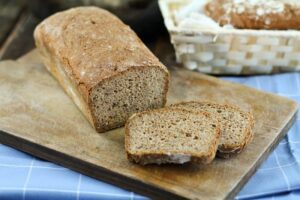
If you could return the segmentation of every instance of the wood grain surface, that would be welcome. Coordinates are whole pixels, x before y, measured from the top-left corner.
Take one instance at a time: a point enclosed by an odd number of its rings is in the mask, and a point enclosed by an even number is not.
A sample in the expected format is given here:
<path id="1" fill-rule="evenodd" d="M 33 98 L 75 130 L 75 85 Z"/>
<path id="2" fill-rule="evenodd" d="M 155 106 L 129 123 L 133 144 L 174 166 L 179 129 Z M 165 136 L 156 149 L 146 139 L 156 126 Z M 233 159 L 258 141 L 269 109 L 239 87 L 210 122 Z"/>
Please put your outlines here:
<path id="1" fill-rule="evenodd" d="M 232 199 L 284 135 L 292 124 L 297 110 L 297 105 L 294 101 L 274 95 L 258 91 L 254 89 L 193 72 L 171 67 L 172 77 L 168 104 L 184 100 L 211 100 L 223 103 L 231 103 L 241 106 L 244 110 L 252 109 L 255 117 L 254 140 L 241 154 L 230 159 L 216 159 L 212 164 L 205 166 L 191 164 L 158 166 L 154 165 L 146 166 L 140 166 L 127 161 L 124 149 L 124 128 L 117 129 L 103 134 L 96 133 L 70 99 L 40 63 L 38 52 L 34 51 L 17 61 L 4 61 L 0 63 L 0 130 L 0 142 L 88 175 L 154 198 L 167 199 L 183 198 L 194 199 Z"/>

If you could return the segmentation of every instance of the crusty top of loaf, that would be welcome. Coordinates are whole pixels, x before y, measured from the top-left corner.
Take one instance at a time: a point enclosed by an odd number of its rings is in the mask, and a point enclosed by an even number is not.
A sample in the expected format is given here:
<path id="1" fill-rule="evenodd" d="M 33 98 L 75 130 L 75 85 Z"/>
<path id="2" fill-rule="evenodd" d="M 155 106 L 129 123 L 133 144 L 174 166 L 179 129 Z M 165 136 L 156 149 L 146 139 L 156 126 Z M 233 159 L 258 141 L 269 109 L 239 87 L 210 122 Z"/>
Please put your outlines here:
<path id="1" fill-rule="evenodd" d="M 159 61 L 147 48 L 132 30 L 120 20 L 108 11 L 95 7 L 80 7 L 57 13 L 49 17 L 39 24 L 35 31 L 34 35 L 37 42 L 48 50 L 54 58 L 58 58 L 63 67 L 73 80 L 81 87 L 78 88 L 88 91 L 101 81 L 125 71 L 136 67 L 157 66 L 167 73 L 167 69 Z"/>

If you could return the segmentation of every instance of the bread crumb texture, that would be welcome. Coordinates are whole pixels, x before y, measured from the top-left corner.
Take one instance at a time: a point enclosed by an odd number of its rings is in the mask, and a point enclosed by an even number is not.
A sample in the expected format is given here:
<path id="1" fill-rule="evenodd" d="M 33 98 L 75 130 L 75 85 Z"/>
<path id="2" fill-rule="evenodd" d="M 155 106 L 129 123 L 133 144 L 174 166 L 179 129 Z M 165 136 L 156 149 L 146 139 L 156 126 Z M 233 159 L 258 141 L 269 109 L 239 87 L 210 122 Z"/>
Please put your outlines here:
<path id="1" fill-rule="evenodd" d="M 214 120 L 206 113 L 202 113 L 192 112 L 176 108 L 164 108 L 141 113 L 135 115 L 130 118 L 126 125 L 126 134 L 125 139 L 126 147 L 129 157 L 136 156 L 134 161 L 139 162 L 156 163 L 182 163 L 200 159 L 206 160 L 206 162 L 210 162 L 213 158 L 215 154 L 219 135 L 219 126 L 218 122 Z"/>

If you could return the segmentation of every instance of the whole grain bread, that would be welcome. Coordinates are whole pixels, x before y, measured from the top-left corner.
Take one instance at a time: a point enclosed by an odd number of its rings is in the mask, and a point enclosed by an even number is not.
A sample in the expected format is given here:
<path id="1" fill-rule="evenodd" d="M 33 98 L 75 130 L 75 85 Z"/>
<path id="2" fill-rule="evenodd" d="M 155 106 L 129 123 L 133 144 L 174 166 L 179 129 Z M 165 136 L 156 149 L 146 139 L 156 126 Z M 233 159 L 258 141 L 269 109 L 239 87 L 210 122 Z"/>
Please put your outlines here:
<path id="1" fill-rule="evenodd" d="M 142 112 L 130 117 L 125 126 L 125 147 L 127 154 L 129 160 L 143 165 L 153 163 L 157 164 L 172 163 L 181 164 L 187 162 L 193 162 L 206 164 L 211 162 L 214 158 L 216 153 L 220 134 L 220 129 L 218 121 L 211 118 L 208 113 L 200 112 L 193 112 L 177 108 L 163 108 L 155 110 Z"/>
<path id="2" fill-rule="evenodd" d="M 220 157 L 227 158 L 233 155 L 240 153 L 253 138 L 253 130 L 254 121 L 253 116 L 251 112 L 246 112 L 234 106 L 230 105 L 223 105 L 215 103 L 209 102 L 203 102 L 192 101 L 188 102 L 184 102 L 172 105 L 170 106 L 176 108 L 185 109 L 189 111 L 208 112 L 212 117 L 216 119 L 220 122 L 221 130 L 221 136 L 217 154 Z"/>
<path id="3" fill-rule="evenodd" d="M 124 125 L 128 117 L 134 113 L 150 109 L 159 108 L 165 106 L 169 79 L 169 73 L 165 66 L 152 54 L 131 29 L 112 14 L 102 9 L 94 7 L 78 7 L 54 14 L 46 19 L 37 26 L 34 32 L 34 36 L 36 44 L 41 53 L 44 64 L 47 68 L 59 82 L 66 92 L 73 100 L 89 121 L 98 132 L 103 132 Z"/>
<path id="4" fill-rule="evenodd" d="M 255 0 L 257 1 L 249 0 L 212 0 L 207 3 L 205 7 L 206 14 L 211 17 L 217 22 L 221 25 L 225 25 L 230 24 L 236 28 L 247 29 L 271 29 L 273 30 L 300 29 L 300 4 L 299 0 Z"/>

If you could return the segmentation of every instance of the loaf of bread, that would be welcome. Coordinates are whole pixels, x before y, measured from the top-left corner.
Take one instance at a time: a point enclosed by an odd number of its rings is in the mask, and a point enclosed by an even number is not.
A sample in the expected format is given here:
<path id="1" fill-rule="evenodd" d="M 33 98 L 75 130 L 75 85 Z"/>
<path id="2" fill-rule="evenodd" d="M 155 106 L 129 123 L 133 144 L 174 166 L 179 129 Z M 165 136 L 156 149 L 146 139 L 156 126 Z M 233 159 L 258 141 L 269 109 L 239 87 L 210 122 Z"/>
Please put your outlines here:
<path id="1" fill-rule="evenodd" d="M 231 105 L 223 105 L 215 103 L 209 102 L 202 102 L 193 101 L 189 102 L 184 102 L 172 105 L 170 106 L 176 108 L 185 109 L 189 111 L 205 112 L 209 113 L 212 117 L 220 122 L 221 134 L 217 155 L 220 157 L 227 158 L 237 154 L 241 152 L 253 138 L 253 130 L 254 121 L 252 113 L 243 111 L 239 108 Z"/>
<path id="2" fill-rule="evenodd" d="M 236 28 L 247 29 L 273 29 L 277 30 L 294 29 L 300 29 L 300 0 L 211 0 L 206 4 L 205 9 L 206 14 L 212 18 L 221 25 L 227 25 L 229 24 Z"/>
<path id="3" fill-rule="evenodd" d="M 116 17 L 107 11 L 94 7 L 78 7 L 52 15 L 37 26 L 34 32 L 34 36 L 36 44 L 41 53 L 43 61 L 46 67 L 59 82 L 66 92 L 73 100 L 89 121 L 98 132 L 103 132 L 124 125 L 128 117 L 136 112 L 163 107 L 165 105 L 169 79 L 169 74 L 166 68 L 147 48 L 130 28 L 124 24 Z"/>
<path id="4" fill-rule="evenodd" d="M 168 107 L 139 113 L 131 116 L 125 126 L 125 147 L 128 159 L 132 161 L 143 165 L 148 164 L 161 164 L 170 163 L 181 164 L 187 162 L 193 162 L 207 164 L 211 162 L 214 158 L 216 153 L 219 140 L 220 130 L 220 126 L 217 120 L 213 119 L 209 114 L 202 112 L 194 112 L 181 109 Z"/>

